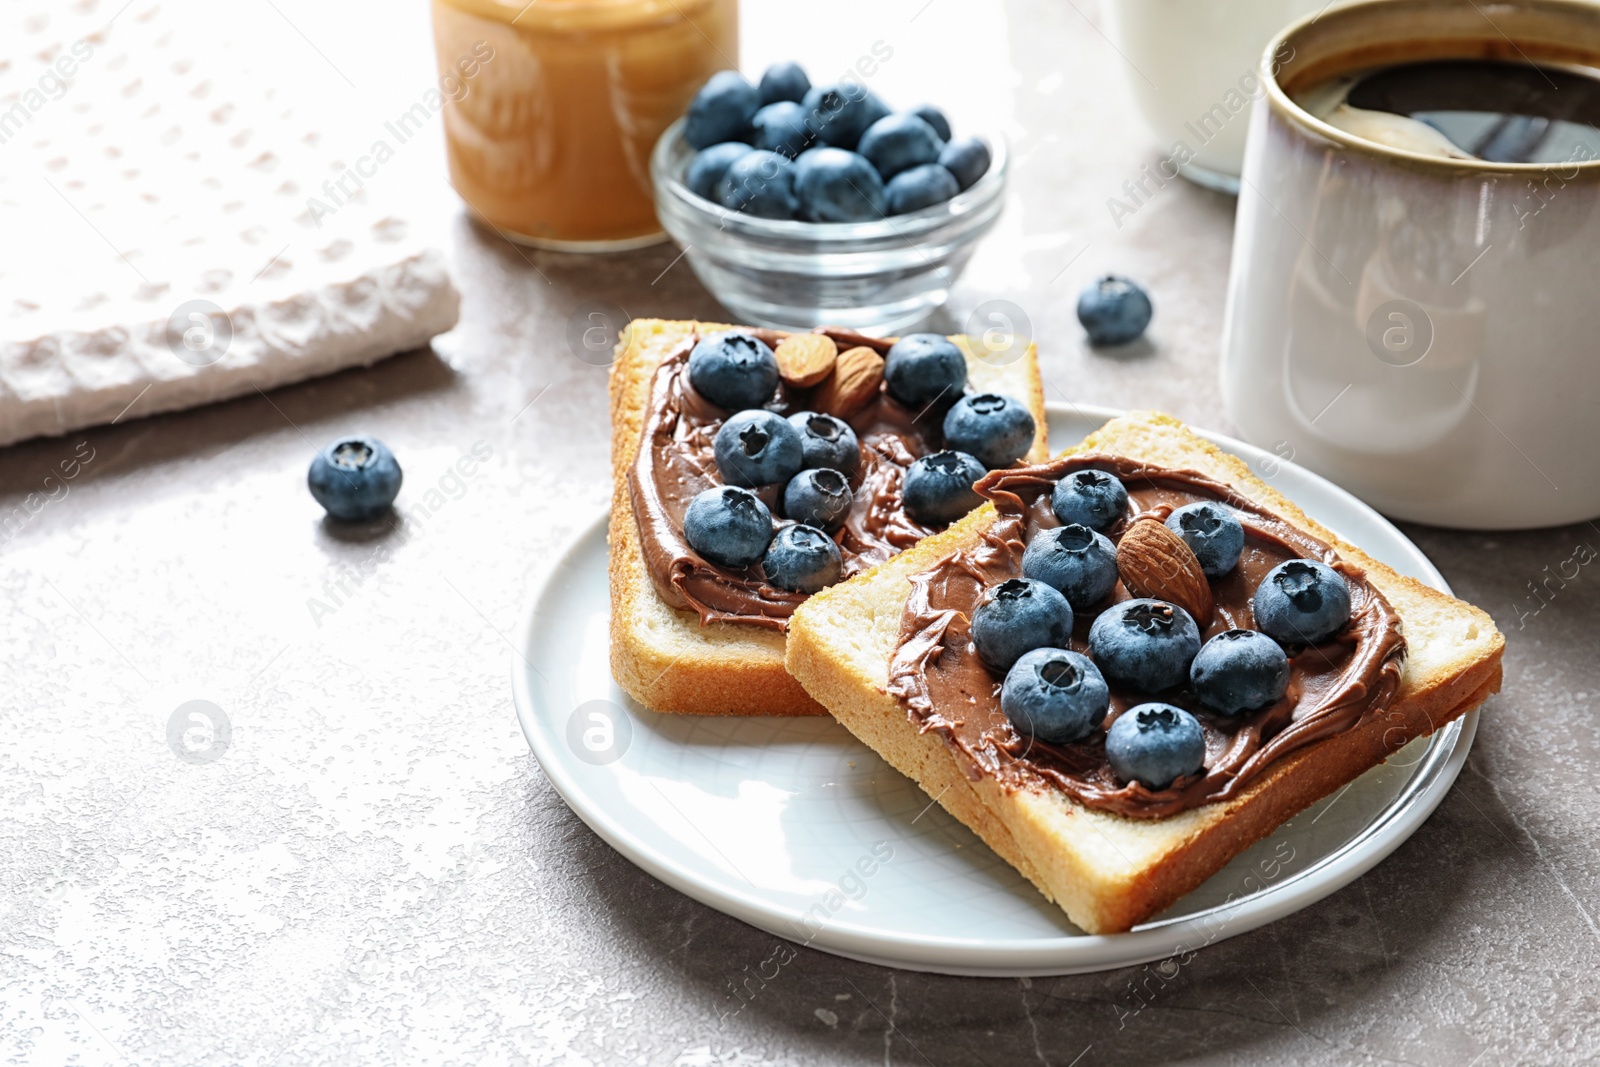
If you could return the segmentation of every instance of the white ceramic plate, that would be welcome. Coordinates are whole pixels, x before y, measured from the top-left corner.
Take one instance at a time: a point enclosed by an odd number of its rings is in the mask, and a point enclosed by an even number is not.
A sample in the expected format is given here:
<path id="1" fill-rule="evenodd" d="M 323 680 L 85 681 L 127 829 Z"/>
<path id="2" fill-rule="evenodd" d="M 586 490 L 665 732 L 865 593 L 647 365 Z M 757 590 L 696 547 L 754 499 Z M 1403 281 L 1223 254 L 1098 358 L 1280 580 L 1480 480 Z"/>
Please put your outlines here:
<path id="1" fill-rule="evenodd" d="M 1342 791 L 1302 812 L 1164 913 L 1127 934 L 1087 936 L 968 830 L 835 722 L 818 718 L 712 718 L 656 714 L 636 704 L 615 685 L 609 674 L 607 554 L 602 516 L 557 559 L 523 621 L 512 666 L 516 707 L 523 730 L 545 772 L 573 810 L 606 841 L 653 876 L 710 906 L 780 936 L 844 956 L 903 968 L 969 975 L 1045 975 L 1109 969 L 1168 957 L 1261 926 L 1324 897 L 1366 872 L 1403 842 L 1438 805 L 1466 758 L 1477 723 L 1476 711 L 1407 748 Z M 1378 514 L 1328 481 L 1245 443 L 1207 433 L 1332 530 L 1398 570 L 1442 590 L 1447 584 L 1421 551 Z M 1052 452 L 1068 447 L 1118 413 L 1103 408 L 1050 408 Z"/>

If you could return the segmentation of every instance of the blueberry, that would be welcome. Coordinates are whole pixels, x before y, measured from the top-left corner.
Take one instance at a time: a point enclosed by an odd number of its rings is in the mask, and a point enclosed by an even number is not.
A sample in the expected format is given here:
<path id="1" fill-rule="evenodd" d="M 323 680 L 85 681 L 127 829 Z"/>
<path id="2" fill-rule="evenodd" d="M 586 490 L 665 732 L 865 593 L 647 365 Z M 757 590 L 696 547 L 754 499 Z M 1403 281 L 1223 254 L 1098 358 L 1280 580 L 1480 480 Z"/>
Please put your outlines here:
<path id="1" fill-rule="evenodd" d="M 797 206 L 793 186 L 793 177 L 789 160 L 775 152 L 755 149 L 731 162 L 718 186 L 718 201 L 724 208 L 770 219 L 794 219 Z"/>
<path id="2" fill-rule="evenodd" d="M 723 142 L 709 147 L 697 153 L 690 163 L 685 176 L 685 183 L 692 192 L 708 200 L 716 201 L 718 197 L 718 188 L 729 166 L 735 160 L 751 151 L 751 146 L 741 142 Z"/>
<path id="3" fill-rule="evenodd" d="M 889 109 L 873 94 L 860 84 L 841 83 L 836 85 L 814 86 L 807 91 L 801 105 L 807 110 L 806 120 L 809 127 L 824 144 L 853 150 L 867 128 L 879 119 L 889 114 Z"/>
<path id="4" fill-rule="evenodd" d="M 1009 466 L 1033 446 L 1036 428 L 1035 420 L 1026 407 L 1011 397 L 992 392 L 963 396 L 944 417 L 943 428 L 946 446 L 973 454 L 989 470 Z"/>
<path id="5" fill-rule="evenodd" d="M 1345 626 L 1351 615 L 1351 597 L 1345 579 L 1328 564 L 1308 559 L 1294 559 L 1274 567 L 1262 580 L 1254 596 L 1253 607 L 1256 623 L 1264 633 L 1284 644 L 1316 644 L 1332 636 Z"/>
<path id="6" fill-rule="evenodd" d="M 1199 501 L 1176 509 L 1167 519 L 1165 525 L 1185 541 L 1196 557 L 1205 575 L 1213 579 L 1222 577 L 1237 565 L 1243 549 L 1244 529 L 1232 510 L 1221 504 L 1209 501 Z"/>
<path id="7" fill-rule="evenodd" d="M 975 137 L 966 137 L 948 143 L 942 150 L 937 160 L 955 179 L 960 190 L 966 190 L 976 183 L 990 168 L 991 155 L 986 143 Z"/>
<path id="8" fill-rule="evenodd" d="M 856 434 L 848 424 L 832 415 L 814 412 L 800 412 L 789 416 L 789 422 L 801 433 L 804 468 L 829 468 L 837 470 L 848 476 L 856 473 L 860 460 L 860 448 Z"/>
<path id="9" fill-rule="evenodd" d="M 1106 536 L 1080 524 L 1075 524 L 1043 530 L 1033 536 L 1023 554 L 1022 569 L 1023 576 L 1045 582 L 1060 591 L 1077 611 L 1087 609 L 1105 600 L 1118 581 L 1116 548 Z"/>
<path id="10" fill-rule="evenodd" d="M 786 482 L 801 470 L 803 451 L 800 433 L 779 414 L 763 409 L 750 409 L 734 414 L 719 429 L 714 440 L 714 453 L 720 473 L 727 484 L 744 487 L 755 487 Z"/>
<path id="11" fill-rule="evenodd" d="M 693 148 L 702 149 L 721 142 L 743 140 L 748 134 L 749 123 L 760 105 L 758 93 L 742 75 L 735 71 L 726 70 L 715 73 L 695 95 L 689 107 L 683 131 L 686 140 Z"/>
<path id="12" fill-rule="evenodd" d="M 752 119 L 752 142 L 757 149 L 771 151 L 790 159 L 795 158 L 811 144 L 812 136 L 805 123 L 806 112 L 800 104 L 790 101 L 780 101 L 761 108 Z"/>
<path id="13" fill-rule="evenodd" d="M 1190 681 L 1197 696 L 1205 706 L 1223 715 L 1234 715 L 1268 706 L 1281 699 L 1287 690 L 1290 678 L 1290 664 L 1281 646 L 1266 634 L 1253 630 L 1229 629 L 1208 640 L 1193 660 L 1190 670 Z"/>
<path id="14" fill-rule="evenodd" d="M 806 151 L 798 157 L 794 170 L 794 186 L 800 219 L 816 222 L 854 222 L 884 218 L 886 208 L 882 180 L 871 164 L 862 156 L 840 148 L 818 147 Z"/>
<path id="15" fill-rule="evenodd" d="M 967 380 L 967 364 L 961 350 L 946 337 L 931 332 L 903 336 L 887 351 L 884 375 L 888 394 L 906 406 L 919 410 L 940 401 L 953 402 L 961 396 Z"/>
<path id="16" fill-rule="evenodd" d="M 1120 277 L 1108 275 L 1086 287 L 1080 294 L 1077 306 L 1077 315 L 1092 345 L 1119 345 L 1133 341 L 1142 335 L 1150 322 L 1153 312 L 1150 298 L 1136 282 Z"/>
<path id="17" fill-rule="evenodd" d="M 1019 734 L 1056 744 L 1065 744 L 1081 739 L 1100 725 L 1109 709 L 1109 689 L 1100 671 L 1089 658 L 1079 653 L 1056 648 L 1039 648 L 1022 655 L 1007 673 L 1001 690 L 1001 708 Z"/>
<path id="18" fill-rule="evenodd" d="M 307 482 L 312 496 L 335 519 L 352 522 L 364 522 L 382 515 L 395 500 L 402 483 L 402 472 L 393 454 L 386 445 L 372 437 L 358 436 L 341 438 L 331 443 L 315 456 L 308 471 Z"/>
<path id="19" fill-rule="evenodd" d="M 770 583 L 780 588 L 797 592 L 814 593 L 838 581 L 842 571 L 842 559 L 838 546 L 827 534 L 809 525 L 798 524 L 781 528 L 773 539 L 762 560 L 763 572 Z"/>
<path id="20" fill-rule="evenodd" d="M 1188 679 L 1190 664 L 1200 648 L 1199 630 L 1191 616 L 1181 607 L 1153 599 L 1132 599 L 1115 604 L 1100 615 L 1089 629 L 1090 652 L 1106 677 L 1114 683 L 1131 686 L 1149 692 L 1157 692 L 1177 686 Z"/>
<path id="21" fill-rule="evenodd" d="M 786 516 L 794 521 L 829 531 L 841 526 L 850 509 L 853 497 L 846 477 L 838 470 L 827 468 L 803 469 L 790 480 L 784 490 L 783 503 Z"/>
<path id="22" fill-rule="evenodd" d="M 802 102 L 811 85 L 802 67 L 792 62 L 783 62 L 768 67 L 761 77 L 758 88 L 759 101 L 761 105 L 767 105 L 780 101 Z"/>
<path id="23" fill-rule="evenodd" d="M 874 165 L 885 180 L 913 167 L 936 162 L 945 144 L 931 125 L 912 113 L 899 113 L 883 117 L 868 128 L 862 136 L 857 151 Z"/>
<path id="24" fill-rule="evenodd" d="M 1188 712 L 1168 704 L 1146 703 L 1130 708 L 1118 717 L 1107 732 L 1106 754 L 1112 770 L 1124 781 L 1138 782 L 1152 790 L 1164 789 L 1178 779 L 1197 773 L 1204 767 L 1205 739 L 1198 720 Z"/>
<path id="25" fill-rule="evenodd" d="M 956 451 L 942 451 L 918 459 L 907 469 L 903 485 L 903 501 L 907 514 L 916 521 L 929 525 L 944 525 L 966 514 L 984 502 L 972 488 L 973 484 L 987 472 L 972 455 Z"/>
<path id="26" fill-rule="evenodd" d="M 691 547 L 710 562 L 732 568 L 748 567 L 762 558 L 773 535 L 771 514 L 765 504 L 749 490 L 731 486 L 716 486 L 699 493 L 691 502 L 684 516 L 684 534 Z"/>
<path id="27" fill-rule="evenodd" d="M 885 196 L 889 214 L 898 215 L 920 210 L 951 199 L 959 192 L 957 181 L 949 171 L 937 164 L 926 164 L 913 167 L 896 175 L 885 187 Z"/>
<path id="28" fill-rule="evenodd" d="M 1120 479 L 1108 473 L 1091 468 L 1071 473 L 1058 482 L 1052 492 L 1051 505 L 1056 518 L 1063 524 L 1078 523 L 1100 532 L 1106 531 L 1123 517 L 1128 507 L 1128 494 Z"/>
<path id="29" fill-rule="evenodd" d="M 779 372 L 775 355 L 765 343 L 747 332 L 733 330 L 703 338 L 695 346 L 689 358 L 687 371 L 690 383 L 694 389 L 713 404 L 734 411 L 761 407 L 772 398 L 779 382 Z"/>
<path id="30" fill-rule="evenodd" d="M 947 119 L 940 109 L 930 104 L 924 104 L 912 109 L 910 113 L 922 119 L 932 127 L 940 140 L 948 142 L 951 137 L 951 128 Z"/>
<path id="31" fill-rule="evenodd" d="M 971 620 L 971 638 L 980 658 L 992 669 L 1005 673 L 1026 653 L 1043 648 L 1064 649 L 1072 633 L 1073 611 L 1065 597 L 1049 585 L 1026 578 L 1012 578 L 989 589 L 974 611 Z"/>

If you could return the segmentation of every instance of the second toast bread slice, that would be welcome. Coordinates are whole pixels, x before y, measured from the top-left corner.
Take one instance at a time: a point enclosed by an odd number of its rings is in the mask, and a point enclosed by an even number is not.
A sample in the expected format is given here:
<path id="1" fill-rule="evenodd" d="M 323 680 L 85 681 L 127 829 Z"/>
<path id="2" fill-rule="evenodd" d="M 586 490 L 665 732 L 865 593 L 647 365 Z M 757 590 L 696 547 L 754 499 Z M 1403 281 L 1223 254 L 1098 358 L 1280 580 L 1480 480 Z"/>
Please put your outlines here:
<path id="1" fill-rule="evenodd" d="M 1235 796 L 1157 820 L 1134 819 L 1078 804 L 1056 790 L 1005 790 L 991 777 L 973 775 L 943 736 L 919 730 L 901 703 L 886 692 L 890 659 L 898 645 L 911 577 L 975 542 L 996 516 L 991 504 L 846 585 L 823 591 L 800 608 L 791 623 L 786 663 L 797 679 L 853 733 L 921 786 L 1053 900 L 1083 929 L 1096 934 L 1127 930 L 1168 906 L 1296 812 L 1372 768 L 1409 739 L 1429 733 L 1478 705 L 1499 688 L 1503 639 L 1486 613 L 1393 571 L 1319 525 L 1234 458 L 1165 415 L 1143 412 L 1113 420 L 1074 450 L 1114 454 L 1170 468 L 1198 470 L 1275 512 L 1363 568 L 1401 617 L 1409 649 L 1398 692 L 1387 709 L 1354 728 L 1289 754 Z"/>

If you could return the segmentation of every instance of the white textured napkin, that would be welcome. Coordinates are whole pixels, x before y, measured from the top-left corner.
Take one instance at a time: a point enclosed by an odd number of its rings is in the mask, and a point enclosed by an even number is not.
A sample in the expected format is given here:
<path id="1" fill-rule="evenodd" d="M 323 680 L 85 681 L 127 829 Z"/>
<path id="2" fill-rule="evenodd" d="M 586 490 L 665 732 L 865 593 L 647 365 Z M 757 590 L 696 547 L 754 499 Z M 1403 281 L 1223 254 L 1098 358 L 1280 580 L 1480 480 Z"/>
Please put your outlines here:
<path id="1" fill-rule="evenodd" d="M 169 0 L 62 3 L 57 0 L 12 0 L 7 15 L 14 29 L 0 45 L 0 444 L 224 399 L 357 365 L 420 346 L 456 323 L 459 301 L 441 256 L 417 230 L 409 173 L 424 153 L 329 97 L 328 80 L 338 73 L 309 47 L 296 52 L 225 5 Z M 255 12 L 284 19 L 270 4 Z M 391 151 L 372 154 L 381 139 Z"/>

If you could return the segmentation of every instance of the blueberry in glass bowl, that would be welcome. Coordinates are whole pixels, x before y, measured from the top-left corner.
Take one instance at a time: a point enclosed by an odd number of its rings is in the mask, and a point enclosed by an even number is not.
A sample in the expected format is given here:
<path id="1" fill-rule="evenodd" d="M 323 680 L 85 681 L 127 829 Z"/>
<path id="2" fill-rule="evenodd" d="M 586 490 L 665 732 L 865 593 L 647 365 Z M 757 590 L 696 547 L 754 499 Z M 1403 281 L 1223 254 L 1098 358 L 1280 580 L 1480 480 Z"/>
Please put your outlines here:
<path id="1" fill-rule="evenodd" d="M 793 106 L 767 112 L 759 125 L 738 131 L 739 143 L 755 142 L 747 156 L 721 142 L 700 145 L 719 156 L 702 160 L 681 119 L 666 130 L 652 152 L 651 169 L 659 220 L 685 252 L 684 259 L 735 320 L 791 331 L 831 325 L 882 335 L 900 332 L 942 306 L 980 239 L 993 227 L 1003 207 L 1008 167 L 1007 145 L 999 135 L 956 127 L 954 141 L 941 135 L 952 126 L 936 109 L 895 110 L 875 95 L 852 101 L 849 86 L 813 87 Z M 726 136 L 751 102 L 727 91 L 723 78 L 722 95 L 699 110 L 727 121 L 709 132 L 696 129 L 696 140 Z M 805 72 L 787 64 L 758 81 L 771 99 L 758 110 L 793 101 Z M 959 177 L 940 169 L 938 154 L 951 145 Z M 773 190 L 757 188 L 764 180 L 776 184 Z"/>

